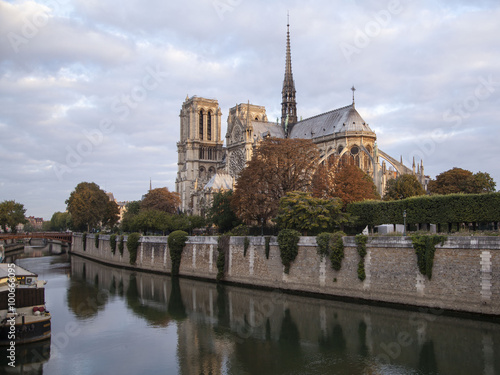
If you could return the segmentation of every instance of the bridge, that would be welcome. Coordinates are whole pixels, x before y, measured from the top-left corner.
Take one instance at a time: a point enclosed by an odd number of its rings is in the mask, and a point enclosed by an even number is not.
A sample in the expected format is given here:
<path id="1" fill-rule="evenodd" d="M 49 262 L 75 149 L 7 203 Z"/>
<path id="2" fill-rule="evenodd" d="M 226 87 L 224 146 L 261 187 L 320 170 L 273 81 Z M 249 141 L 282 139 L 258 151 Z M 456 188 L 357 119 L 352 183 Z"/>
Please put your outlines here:
<path id="1" fill-rule="evenodd" d="M 25 239 L 29 240 L 34 239 L 39 239 L 56 240 L 71 244 L 72 242 L 72 233 L 62 232 L 31 232 L 29 233 L 0 233 L 0 240 L 8 240 Z"/>

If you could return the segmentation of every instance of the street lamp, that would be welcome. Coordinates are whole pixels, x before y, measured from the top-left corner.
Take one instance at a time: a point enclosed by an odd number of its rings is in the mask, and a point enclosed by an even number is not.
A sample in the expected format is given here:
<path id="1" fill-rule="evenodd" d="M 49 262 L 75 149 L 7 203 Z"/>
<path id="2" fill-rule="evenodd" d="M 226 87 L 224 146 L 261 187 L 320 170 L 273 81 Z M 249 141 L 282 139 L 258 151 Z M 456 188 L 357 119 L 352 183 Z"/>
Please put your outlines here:
<path id="1" fill-rule="evenodd" d="M 264 236 L 264 218 L 261 217 L 261 236 Z"/>
<path id="2" fill-rule="evenodd" d="M 404 223 L 404 230 L 403 235 L 406 236 L 406 218 L 407 214 L 405 209 L 403 213 Z"/>

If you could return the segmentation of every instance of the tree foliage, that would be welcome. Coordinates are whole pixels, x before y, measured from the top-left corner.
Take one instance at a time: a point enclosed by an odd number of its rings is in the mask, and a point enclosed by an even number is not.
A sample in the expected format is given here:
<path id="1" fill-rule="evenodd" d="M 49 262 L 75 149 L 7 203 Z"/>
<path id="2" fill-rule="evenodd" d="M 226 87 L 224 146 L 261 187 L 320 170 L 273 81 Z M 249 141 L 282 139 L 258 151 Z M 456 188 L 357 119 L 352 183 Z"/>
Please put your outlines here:
<path id="1" fill-rule="evenodd" d="M 436 176 L 436 179 L 429 182 L 428 189 L 431 194 L 452 194 L 456 193 L 475 194 L 488 193 L 495 192 L 496 184 L 489 174 L 484 172 L 479 172 L 475 174 L 467 170 L 455 167 Z"/>
<path id="2" fill-rule="evenodd" d="M 320 198 L 314 198 L 311 193 L 299 192 L 290 192 L 281 198 L 276 222 L 281 229 L 294 229 L 301 232 L 306 235 L 332 229 L 345 221 L 345 215 L 341 212 L 342 206 L 342 202 L 337 198 L 324 199 Z"/>
<path id="3" fill-rule="evenodd" d="M 284 273 L 289 274 L 291 264 L 295 259 L 298 254 L 298 243 L 300 239 L 300 234 L 298 231 L 291 229 L 284 229 L 280 231 L 277 239 L 279 246 L 281 259 L 284 266 Z"/>
<path id="4" fill-rule="evenodd" d="M 294 191 L 307 191 L 311 182 L 312 177 L 316 170 L 320 152 L 311 140 L 268 138 L 261 142 L 259 146 L 254 152 L 251 160 L 242 171 L 237 181 L 233 199 L 232 205 L 238 217 L 247 223 L 254 222 L 267 221 L 275 216 L 278 210 L 279 201 L 286 193 Z"/>
<path id="5" fill-rule="evenodd" d="M 50 222 L 50 230 L 59 231 L 64 231 L 70 228 L 71 228 L 71 216 L 69 212 L 55 212 L 52 216 Z"/>
<path id="6" fill-rule="evenodd" d="M 83 182 L 78 184 L 70 196 L 66 201 L 67 207 L 67 211 L 71 214 L 73 229 L 78 230 L 85 230 L 90 231 L 91 228 L 99 228 L 102 224 L 114 220 L 107 216 L 109 212 L 108 207 L 109 198 L 104 191 L 100 189 L 98 185 L 94 183 Z"/>
<path id="7" fill-rule="evenodd" d="M 9 228 L 12 232 L 16 232 L 16 228 L 18 224 L 25 224 L 27 221 L 25 215 L 26 210 L 23 204 L 17 203 L 13 200 L 7 200 L 0 203 L 0 225 L 3 231 L 7 232 Z"/>
<path id="8" fill-rule="evenodd" d="M 141 210 L 156 210 L 174 214 L 173 213 L 177 212 L 181 202 L 179 194 L 175 192 L 171 192 L 165 187 L 151 190 L 146 194 L 140 205 Z"/>
<path id="9" fill-rule="evenodd" d="M 408 174 L 404 174 L 397 177 L 388 181 L 386 187 L 386 191 L 383 200 L 399 200 L 408 198 L 414 196 L 418 196 L 425 195 L 426 192 L 418 180 L 415 175 Z"/>
<path id="10" fill-rule="evenodd" d="M 233 192 L 234 191 L 230 190 L 225 192 L 219 192 L 214 195 L 212 207 L 209 209 L 208 216 L 208 220 L 214 224 L 218 227 L 220 232 L 223 233 L 227 232 L 238 226 L 240 222 L 233 209 L 231 206 L 231 201 L 233 197 Z"/>
<path id="11" fill-rule="evenodd" d="M 371 177 L 356 166 L 346 163 L 338 162 L 335 158 L 318 167 L 317 172 L 313 179 L 311 189 L 315 197 L 326 198 L 332 198 L 336 197 L 342 200 L 344 209 L 350 203 L 358 201 L 374 199 L 381 199 Z"/>
<path id="12" fill-rule="evenodd" d="M 407 212 L 406 223 L 411 224 L 433 223 L 437 224 L 452 223 L 477 223 L 496 222 L 500 221 L 500 193 L 491 193 L 489 194 L 456 194 L 412 197 L 404 200 L 392 201 L 374 201 L 356 202 L 348 206 L 348 211 L 356 220 L 356 224 L 361 226 L 387 224 L 403 224 L 403 211 Z"/>

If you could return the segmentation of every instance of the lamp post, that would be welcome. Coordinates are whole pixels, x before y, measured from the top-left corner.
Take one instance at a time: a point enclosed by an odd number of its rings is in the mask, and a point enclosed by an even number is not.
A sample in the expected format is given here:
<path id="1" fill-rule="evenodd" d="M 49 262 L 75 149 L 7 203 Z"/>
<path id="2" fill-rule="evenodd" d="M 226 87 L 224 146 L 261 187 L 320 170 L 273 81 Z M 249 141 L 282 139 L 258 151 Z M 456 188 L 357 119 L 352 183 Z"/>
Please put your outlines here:
<path id="1" fill-rule="evenodd" d="M 403 213 L 404 223 L 404 228 L 403 235 L 406 236 L 406 218 L 407 214 L 405 209 Z"/>
<path id="2" fill-rule="evenodd" d="M 264 236 L 264 218 L 261 218 L 261 236 Z"/>

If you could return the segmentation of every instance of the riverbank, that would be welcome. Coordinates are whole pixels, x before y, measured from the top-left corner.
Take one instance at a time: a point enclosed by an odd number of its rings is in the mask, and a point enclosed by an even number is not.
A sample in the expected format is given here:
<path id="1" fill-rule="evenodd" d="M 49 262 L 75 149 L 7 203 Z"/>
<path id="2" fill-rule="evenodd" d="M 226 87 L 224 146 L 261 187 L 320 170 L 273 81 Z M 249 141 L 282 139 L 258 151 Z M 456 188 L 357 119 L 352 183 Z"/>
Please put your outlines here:
<path id="1" fill-rule="evenodd" d="M 415 252 L 409 237 L 372 237 L 368 240 L 364 266 L 366 277 L 363 282 L 358 279 L 358 264 L 360 259 L 354 237 L 343 238 L 345 255 L 340 271 L 332 270 L 329 260 L 318 255 L 315 237 L 300 237 L 298 257 L 292 263 L 289 274 L 285 274 L 276 237 L 270 238 L 268 255 L 266 255 L 266 241 L 264 237 L 248 237 L 249 243 L 245 252 L 245 237 L 231 237 L 229 249 L 226 255 L 224 281 L 237 284 L 353 299 L 488 315 L 500 315 L 500 239 L 496 237 L 451 237 L 442 245 L 436 246 L 432 276 L 430 280 L 419 272 Z M 133 266 L 129 261 L 129 255 L 126 245 L 121 255 L 117 248 L 113 255 L 110 245 L 109 236 L 101 235 L 96 244 L 94 235 L 87 235 L 85 251 L 81 234 L 74 234 L 71 252 L 109 265 L 159 273 L 170 274 L 171 262 L 166 237 L 141 237 L 136 262 Z M 180 276 L 216 281 L 217 275 L 217 237 L 189 237 L 183 252 L 179 272 Z"/>

